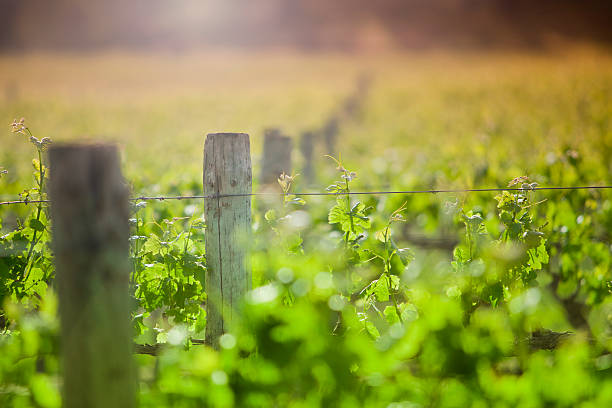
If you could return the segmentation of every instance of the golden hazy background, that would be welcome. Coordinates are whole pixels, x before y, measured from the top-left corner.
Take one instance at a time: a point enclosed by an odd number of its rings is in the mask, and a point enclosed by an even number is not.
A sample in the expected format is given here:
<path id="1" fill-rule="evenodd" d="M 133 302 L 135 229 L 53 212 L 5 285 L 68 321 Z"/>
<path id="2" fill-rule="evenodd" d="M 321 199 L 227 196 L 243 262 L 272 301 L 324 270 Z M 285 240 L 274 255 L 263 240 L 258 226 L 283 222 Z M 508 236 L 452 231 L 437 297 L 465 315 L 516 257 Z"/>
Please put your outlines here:
<path id="1" fill-rule="evenodd" d="M 58 49 L 95 50 L 106 48 L 127 48 L 185 50 L 197 48 L 258 48 L 285 47 L 306 50 L 336 50 L 353 51 L 401 48 L 419 49 L 436 47 L 469 48 L 519 48 L 540 49 L 570 42 L 594 42 L 608 47 L 612 42 L 612 3 L 608 0 L 379 0 L 215 0 L 111 0 L 99 1 L 77 0 L 1 0 L 0 7 L 3 22 L 0 26 L 0 50 Z"/>

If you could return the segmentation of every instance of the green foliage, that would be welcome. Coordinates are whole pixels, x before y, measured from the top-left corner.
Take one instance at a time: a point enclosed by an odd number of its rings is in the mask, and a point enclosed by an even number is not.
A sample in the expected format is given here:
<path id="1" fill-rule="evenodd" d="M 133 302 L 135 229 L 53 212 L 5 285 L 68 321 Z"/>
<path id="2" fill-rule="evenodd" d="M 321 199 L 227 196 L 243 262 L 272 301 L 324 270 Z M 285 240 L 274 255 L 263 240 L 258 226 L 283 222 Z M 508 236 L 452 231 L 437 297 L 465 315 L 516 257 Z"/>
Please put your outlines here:
<path id="1" fill-rule="evenodd" d="M 190 217 L 175 217 L 171 219 L 164 219 L 161 223 L 153 222 L 149 225 L 144 225 L 138 215 L 145 202 L 135 204 L 136 217 L 132 219 L 136 233 L 131 237 L 132 245 L 132 259 L 134 266 L 131 279 L 138 306 L 135 323 L 139 334 L 146 336 L 147 327 L 143 323 L 155 311 L 163 312 L 160 318 L 169 320 L 174 324 L 186 325 L 191 332 L 202 331 L 204 327 L 201 323 L 206 315 L 202 305 L 206 298 L 203 288 L 205 280 L 205 259 L 202 242 L 204 225 L 202 220 L 194 220 Z M 157 321 L 153 321 L 148 329 L 159 329 Z"/>
<path id="2" fill-rule="evenodd" d="M 343 126 L 342 147 L 352 162 L 337 160 L 334 174 L 319 181 L 336 197 L 300 197 L 292 192 L 307 190 L 300 177 L 280 175 L 281 199 L 274 201 L 254 200 L 252 256 L 253 288 L 244 303 L 243 321 L 220 339 L 218 351 L 201 344 L 206 324 L 204 228 L 199 202 L 135 202 L 132 209 L 130 246 L 134 337 L 136 343 L 165 343 L 159 356 L 138 355 L 141 406 L 210 407 L 405 407 L 603 407 L 612 405 L 612 252 L 610 248 L 612 201 L 606 190 L 538 191 L 534 185 L 610 184 L 610 75 L 601 68 L 574 68 L 534 61 L 532 67 L 496 65 L 500 81 L 491 80 L 479 64 L 454 73 L 466 81 L 448 80 L 448 71 L 423 70 L 424 86 L 390 67 L 378 82 L 360 126 Z M 58 327 L 48 212 L 45 204 L 18 207 L 0 206 L 0 406 L 55 407 L 61 404 Z M 100 107 L 109 129 L 146 124 L 146 140 L 126 139 L 127 172 L 137 192 L 179 194 L 200 194 L 199 151 L 185 126 L 207 110 L 185 100 L 175 100 L 139 113 L 137 105 L 124 123 L 117 112 Z M 500 194 L 371 196 L 348 194 L 378 188 L 397 190 L 504 185 L 510 178 L 512 190 Z M 22 120 L 13 122 L 17 137 L 26 136 L 36 148 L 33 187 L 22 194 L 26 200 L 44 199 L 47 179 L 44 152 L 48 139 L 33 139 Z M 14 193 L 24 182 L 16 164 L 2 157 L 0 192 Z M 179 161 L 152 160 L 170 133 L 186 140 Z M 301 118 L 308 95 L 292 109 L 283 92 L 278 107 Z M 62 119 L 61 106 L 45 110 L 48 123 Z M 247 123 L 260 125 L 263 109 Z M 148 160 L 132 165 L 136 152 Z M 166 108 L 181 105 L 180 115 Z M 554 67 L 559 77 L 546 75 Z"/>
<path id="3" fill-rule="evenodd" d="M 364 204 L 358 201 L 352 203 L 350 193 L 350 182 L 357 177 L 356 173 L 345 169 L 340 161 L 330 156 L 328 156 L 338 164 L 337 170 L 341 172 L 341 180 L 327 187 L 327 191 L 338 195 L 336 199 L 336 205 L 331 208 L 328 215 L 328 222 L 331 224 L 339 224 L 339 228 L 343 232 L 345 244 L 348 246 L 358 247 L 358 241 L 364 237 L 363 233 L 370 228 L 370 220 L 367 216 L 367 212 L 371 209 Z"/>
<path id="4" fill-rule="evenodd" d="M 39 201 L 31 213 L 12 231 L 0 237 L 0 304 L 10 301 L 25 304 L 32 308 L 36 308 L 44 296 L 54 274 L 49 246 L 50 236 L 47 205 Z M 47 197 L 45 192 L 46 182 L 48 178 L 48 169 L 43 163 L 43 152 L 51 142 L 50 138 L 37 139 L 25 124 L 24 118 L 16 120 L 11 124 L 13 132 L 27 137 L 36 148 L 38 159 L 32 160 L 33 169 L 34 187 L 25 190 L 20 194 L 21 200 L 31 200 L 44 201 Z M 7 329 L 10 322 L 6 317 L 4 310 L 0 309 L 0 330 Z"/>
<path id="5" fill-rule="evenodd" d="M 471 212 L 461 214 L 461 219 L 465 227 L 465 243 L 454 249 L 452 266 L 457 273 L 458 283 L 449 290 L 452 295 L 461 297 L 467 312 L 467 317 L 480 305 L 487 304 L 496 307 L 512 299 L 516 291 L 532 286 L 537 277 L 537 274 L 549 260 L 544 233 L 540 231 L 545 225 L 534 228 L 533 207 L 542 202 L 532 203 L 527 192 L 521 191 L 516 193 L 504 192 L 495 197 L 497 204 L 497 214 L 501 227 L 499 228 L 493 224 L 490 228 L 496 231 L 502 229 L 498 239 L 492 239 L 485 226 L 483 216 Z"/>

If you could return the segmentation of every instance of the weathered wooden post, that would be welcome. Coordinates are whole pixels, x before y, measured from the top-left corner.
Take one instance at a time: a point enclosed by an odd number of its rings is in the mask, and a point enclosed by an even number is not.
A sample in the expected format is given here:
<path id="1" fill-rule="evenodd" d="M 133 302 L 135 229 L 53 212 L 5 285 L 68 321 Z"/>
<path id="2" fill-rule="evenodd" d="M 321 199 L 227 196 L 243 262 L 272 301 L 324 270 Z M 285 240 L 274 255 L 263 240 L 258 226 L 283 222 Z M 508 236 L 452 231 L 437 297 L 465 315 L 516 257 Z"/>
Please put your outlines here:
<path id="1" fill-rule="evenodd" d="M 251 228 L 251 204 L 252 176 L 249 135 L 242 133 L 214 133 L 207 135 L 204 151 L 204 194 L 216 196 L 205 200 L 206 235 L 205 240 L 207 267 L 206 277 L 207 309 L 207 323 L 205 336 L 207 344 L 218 347 L 218 338 L 229 328 L 238 321 L 240 304 L 253 283 L 247 257 Z"/>
<path id="2" fill-rule="evenodd" d="M 359 115 L 360 111 L 360 101 L 358 95 L 351 95 L 344 100 L 343 107 L 343 112 L 346 117 L 350 119 L 355 119 Z"/>
<path id="3" fill-rule="evenodd" d="M 356 96 L 361 103 L 368 95 L 372 86 L 373 81 L 373 77 L 371 73 L 363 73 L 359 75 L 356 81 Z"/>
<path id="4" fill-rule="evenodd" d="M 314 180 L 313 153 L 314 149 L 314 140 L 315 136 L 312 131 L 306 131 L 301 135 L 300 142 L 300 151 L 303 159 L 302 168 L 302 173 L 305 179 L 308 184 L 312 183 Z"/>
<path id="5" fill-rule="evenodd" d="M 4 91 L 5 91 L 5 95 L 6 101 L 10 103 L 12 102 L 16 102 L 19 98 L 19 88 L 16 82 L 12 81 L 10 81 L 6 83 Z"/>
<path id="6" fill-rule="evenodd" d="M 325 125 L 323 129 L 323 134 L 325 139 L 327 154 L 332 155 L 336 155 L 336 144 L 338 133 L 339 124 L 339 120 L 337 116 L 332 116 Z"/>
<path id="7" fill-rule="evenodd" d="M 291 138 L 282 135 L 278 129 L 266 129 L 264 135 L 264 141 L 260 183 L 263 185 L 276 184 L 281 173 L 291 174 L 291 160 L 292 142 Z"/>
<path id="8" fill-rule="evenodd" d="M 129 282 L 129 219 L 128 191 L 122 177 L 116 147 L 111 145 L 53 145 L 49 150 L 51 180 L 50 185 L 53 243 L 55 255 L 61 325 L 61 346 L 63 358 L 63 404 L 65 408 L 98 407 L 136 407 L 136 374 L 132 360 L 132 329 L 130 319 Z"/>

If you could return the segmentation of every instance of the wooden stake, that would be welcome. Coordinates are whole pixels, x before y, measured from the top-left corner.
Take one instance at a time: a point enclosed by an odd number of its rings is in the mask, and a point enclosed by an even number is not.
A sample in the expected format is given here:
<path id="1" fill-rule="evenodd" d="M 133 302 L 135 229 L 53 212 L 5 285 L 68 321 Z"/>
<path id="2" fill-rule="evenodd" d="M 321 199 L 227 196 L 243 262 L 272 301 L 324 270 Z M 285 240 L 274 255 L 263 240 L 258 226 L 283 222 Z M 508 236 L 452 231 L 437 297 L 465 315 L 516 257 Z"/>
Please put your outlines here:
<path id="1" fill-rule="evenodd" d="M 339 120 L 336 116 L 332 116 L 327 122 L 324 127 L 323 132 L 324 137 L 327 151 L 327 154 L 334 156 L 337 154 L 336 149 L 336 144 L 338 135 L 339 125 Z"/>
<path id="2" fill-rule="evenodd" d="M 130 319 L 129 282 L 129 224 L 128 190 L 122 177 L 116 147 L 108 145 L 55 145 L 50 148 L 50 189 L 53 241 L 55 256 L 61 326 L 61 342 L 63 358 L 63 406 L 69 408 L 135 407 L 137 384 L 132 358 L 132 331 Z"/>
<path id="3" fill-rule="evenodd" d="M 252 175 L 249 136 L 243 133 L 215 133 L 207 135 L 204 152 L 204 191 L 206 195 L 214 195 L 222 197 L 205 199 L 206 236 L 205 240 L 207 267 L 206 279 L 207 311 L 206 343 L 218 348 L 218 338 L 239 319 L 239 309 L 247 291 L 251 289 L 252 279 L 247 260 L 247 253 L 251 230 L 251 196 L 222 196 L 234 194 L 250 194 L 252 190 Z"/>
<path id="4" fill-rule="evenodd" d="M 314 133 L 311 131 L 307 131 L 302 134 L 300 141 L 300 149 L 303 160 L 302 167 L 302 174 L 306 182 L 310 185 L 314 180 L 313 152 L 314 150 Z"/>
<path id="5" fill-rule="evenodd" d="M 291 160 L 292 142 L 291 138 L 282 135 L 278 129 L 269 129 L 265 131 L 264 140 L 262 164 L 262 168 L 260 182 L 263 185 L 274 184 L 275 186 L 281 173 L 291 174 Z"/>

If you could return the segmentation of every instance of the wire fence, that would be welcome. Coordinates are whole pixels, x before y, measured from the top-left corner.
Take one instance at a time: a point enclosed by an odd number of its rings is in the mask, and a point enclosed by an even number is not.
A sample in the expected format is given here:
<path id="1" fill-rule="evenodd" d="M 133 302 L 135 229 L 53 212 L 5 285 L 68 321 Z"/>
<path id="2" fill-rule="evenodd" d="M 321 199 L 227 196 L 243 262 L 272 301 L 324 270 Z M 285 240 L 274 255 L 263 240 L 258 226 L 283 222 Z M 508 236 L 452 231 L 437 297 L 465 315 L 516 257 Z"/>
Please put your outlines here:
<path id="1" fill-rule="evenodd" d="M 155 201 L 178 200 L 205 199 L 215 199 L 231 197 L 264 196 L 275 196 L 279 197 L 288 196 L 333 196 L 356 195 L 395 195 L 461 193 L 497 192 L 510 191 L 539 191 L 562 190 L 599 190 L 612 189 L 611 185 L 595 186 L 590 185 L 586 186 L 569 186 L 535 187 L 477 188 L 467 189 L 436 189 L 414 190 L 380 191 L 321 192 L 264 192 L 214 195 L 215 194 L 203 195 L 163 196 L 143 196 L 131 197 L 129 201 Z M 50 200 L 33 200 L 23 199 L 23 200 L 0 201 L 0 205 L 5 205 L 50 203 Z"/>

